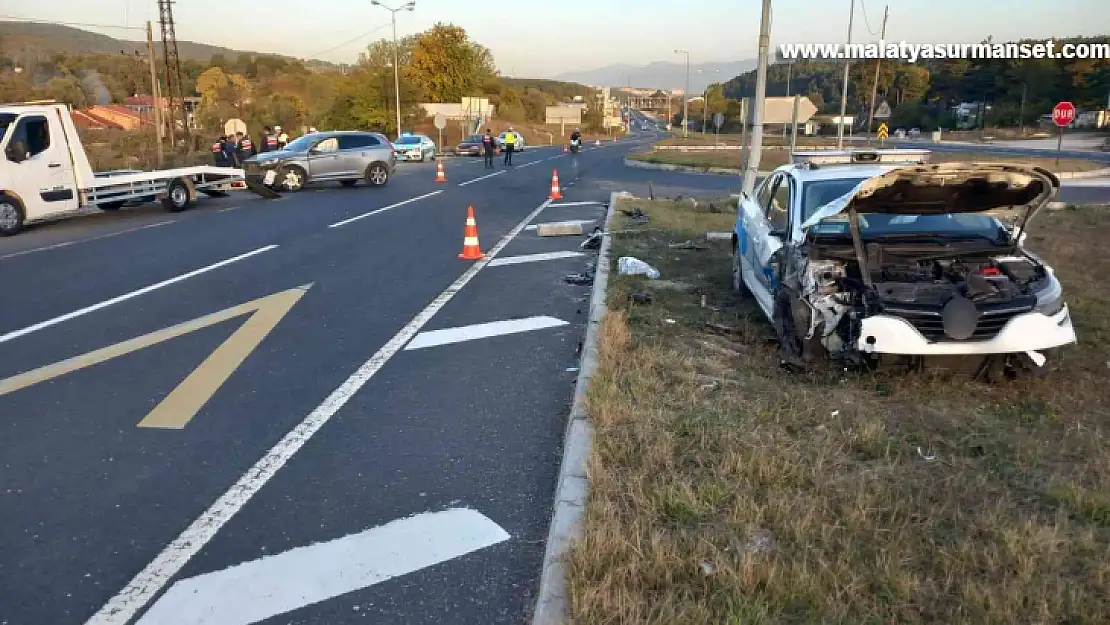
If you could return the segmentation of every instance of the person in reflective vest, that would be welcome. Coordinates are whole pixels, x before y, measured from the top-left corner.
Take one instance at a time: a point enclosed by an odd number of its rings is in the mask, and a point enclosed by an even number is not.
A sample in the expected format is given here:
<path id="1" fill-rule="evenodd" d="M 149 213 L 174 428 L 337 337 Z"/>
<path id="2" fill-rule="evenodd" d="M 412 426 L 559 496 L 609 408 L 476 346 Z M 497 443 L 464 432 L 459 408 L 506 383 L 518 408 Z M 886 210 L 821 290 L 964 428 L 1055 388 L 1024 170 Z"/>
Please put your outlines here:
<path id="1" fill-rule="evenodd" d="M 276 149 L 276 138 L 273 137 L 271 127 L 269 126 L 264 126 L 262 132 L 260 133 L 257 148 L 259 153 L 267 152 Z"/>
<path id="2" fill-rule="evenodd" d="M 225 135 L 221 135 L 217 141 L 211 145 L 211 149 L 215 161 L 215 165 L 219 167 L 225 167 L 230 165 L 228 156 L 229 156 L 227 137 Z"/>
<path id="3" fill-rule="evenodd" d="M 287 144 L 289 140 L 288 135 L 282 130 L 281 126 L 275 126 L 274 129 L 276 137 L 276 148 L 279 150 L 283 150 Z"/>
<path id="4" fill-rule="evenodd" d="M 516 137 L 515 132 L 511 126 L 505 133 L 504 146 L 504 165 L 512 165 L 512 154 L 515 148 Z"/>
<path id="5" fill-rule="evenodd" d="M 254 155 L 254 147 L 251 139 L 242 132 L 237 132 L 235 145 L 236 149 L 236 155 L 237 159 L 236 166 L 241 167 L 244 160 Z"/>

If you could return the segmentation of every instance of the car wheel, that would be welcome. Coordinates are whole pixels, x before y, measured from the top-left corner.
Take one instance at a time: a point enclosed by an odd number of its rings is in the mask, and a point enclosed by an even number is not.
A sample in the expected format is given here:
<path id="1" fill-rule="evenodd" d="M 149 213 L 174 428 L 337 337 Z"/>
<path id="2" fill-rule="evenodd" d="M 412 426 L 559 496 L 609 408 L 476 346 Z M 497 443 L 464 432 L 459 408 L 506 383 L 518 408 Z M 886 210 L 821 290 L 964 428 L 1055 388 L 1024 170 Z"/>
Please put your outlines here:
<path id="1" fill-rule="evenodd" d="M 304 170 L 297 166 L 288 166 L 279 171 L 277 178 L 278 182 L 283 189 L 289 192 L 298 192 L 302 190 L 307 181 L 307 174 Z"/>
<path id="2" fill-rule="evenodd" d="M 19 233 L 23 229 L 24 221 L 24 210 L 20 203 L 14 198 L 0 193 L 0 236 L 12 236 Z"/>
<path id="3" fill-rule="evenodd" d="M 746 285 L 743 278 L 743 265 L 739 245 L 738 243 L 733 245 L 732 264 L 732 284 L 734 293 L 741 298 L 747 298 L 751 294 Z"/>
<path id="4" fill-rule="evenodd" d="M 420 162 L 422 163 L 426 161 L 427 157 L 427 153 L 426 151 L 422 151 L 420 155 L 419 162 Z"/>
<path id="5" fill-rule="evenodd" d="M 185 182 L 181 179 L 174 179 L 168 184 L 166 192 L 166 196 L 162 201 L 164 207 L 171 212 L 180 212 L 190 208 L 192 201 L 189 190 Z"/>
<path id="6" fill-rule="evenodd" d="M 382 163 L 373 163 L 368 168 L 366 174 L 367 182 L 372 186 L 382 186 L 386 184 L 390 176 L 388 169 Z"/>

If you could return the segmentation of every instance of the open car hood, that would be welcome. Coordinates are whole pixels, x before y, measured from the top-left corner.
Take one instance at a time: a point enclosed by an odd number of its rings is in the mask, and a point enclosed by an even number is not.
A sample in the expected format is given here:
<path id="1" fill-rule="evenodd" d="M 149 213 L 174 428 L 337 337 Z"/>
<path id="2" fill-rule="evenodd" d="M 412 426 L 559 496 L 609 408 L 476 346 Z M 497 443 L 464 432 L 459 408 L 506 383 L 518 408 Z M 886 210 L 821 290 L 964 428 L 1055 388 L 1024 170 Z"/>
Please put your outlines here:
<path id="1" fill-rule="evenodd" d="M 1059 178 L 1044 168 L 1027 165 L 990 163 L 945 163 L 941 164 L 900 167 L 864 181 L 849 193 L 823 206 L 801 225 L 803 230 L 851 208 L 860 214 L 872 213 L 901 214 L 986 213 L 1011 221 L 1022 218 L 1026 211 L 1032 211 L 1027 220 L 1053 198 L 1060 188 Z"/>

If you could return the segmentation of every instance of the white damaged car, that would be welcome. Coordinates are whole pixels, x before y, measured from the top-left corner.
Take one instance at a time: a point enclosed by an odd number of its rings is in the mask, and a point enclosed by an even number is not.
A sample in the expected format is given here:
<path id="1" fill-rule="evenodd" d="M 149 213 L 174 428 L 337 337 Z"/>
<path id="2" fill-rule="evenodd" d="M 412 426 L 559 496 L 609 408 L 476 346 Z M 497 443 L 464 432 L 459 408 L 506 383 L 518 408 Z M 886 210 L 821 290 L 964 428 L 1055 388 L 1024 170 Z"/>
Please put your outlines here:
<path id="1" fill-rule="evenodd" d="M 778 168 L 757 187 L 752 198 L 742 195 L 733 240 L 733 287 L 740 293 L 752 296 L 777 331 L 785 363 L 801 367 L 828 358 L 863 364 L 952 371 L 990 379 L 1041 368 L 1047 359 L 1042 351 L 1077 342 L 1061 286 L 1049 265 L 1023 246 L 1028 221 L 1059 192 L 1059 179 L 1046 169 L 1025 165 L 954 163 L 929 165 L 925 150 L 854 151 L 796 153 L 792 164 Z"/>

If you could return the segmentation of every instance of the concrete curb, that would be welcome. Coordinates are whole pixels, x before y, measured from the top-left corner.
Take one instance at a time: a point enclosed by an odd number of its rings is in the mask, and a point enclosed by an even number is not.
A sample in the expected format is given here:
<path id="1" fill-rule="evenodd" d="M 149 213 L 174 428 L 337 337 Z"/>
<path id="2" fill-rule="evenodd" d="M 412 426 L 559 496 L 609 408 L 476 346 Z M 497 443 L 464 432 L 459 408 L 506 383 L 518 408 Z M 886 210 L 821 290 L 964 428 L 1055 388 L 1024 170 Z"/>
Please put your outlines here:
<path id="1" fill-rule="evenodd" d="M 566 587 L 564 557 L 574 541 L 580 538 L 588 493 L 587 466 L 593 434 L 585 407 L 586 392 L 590 378 L 597 365 L 597 330 L 606 311 L 605 300 L 609 268 L 610 235 L 604 235 L 598 256 L 592 290 L 586 336 L 584 340 L 572 406 L 565 432 L 564 449 L 557 484 L 554 507 L 548 535 L 532 625 L 560 625 L 566 620 L 569 610 L 569 599 Z M 613 214 L 618 193 L 611 193 L 603 228 L 607 228 Z"/>
<path id="2" fill-rule="evenodd" d="M 672 171 L 692 173 L 722 175 L 738 176 L 743 173 L 740 169 L 716 167 L 703 168 L 681 165 L 654 163 L 634 159 L 624 158 L 624 165 L 629 167 L 665 171 Z M 762 177 L 770 174 L 772 172 L 764 171 L 760 171 L 756 174 Z"/>
<path id="3" fill-rule="evenodd" d="M 668 171 L 675 171 L 693 173 L 705 173 L 719 175 L 732 175 L 737 176 L 742 174 L 741 169 L 714 167 L 705 168 L 682 165 L 658 163 L 653 163 L 636 159 L 624 158 L 624 165 L 635 168 Z M 1094 170 L 1078 172 L 1061 172 L 1055 175 L 1061 180 L 1066 180 L 1105 177 L 1110 176 L 1110 168 L 1102 168 Z M 759 171 L 758 176 L 767 176 L 772 172 Z"/>

